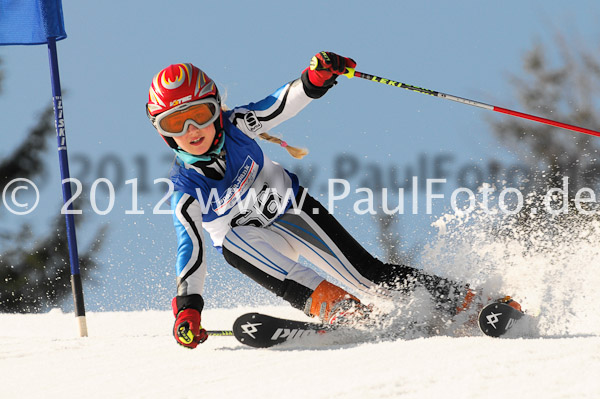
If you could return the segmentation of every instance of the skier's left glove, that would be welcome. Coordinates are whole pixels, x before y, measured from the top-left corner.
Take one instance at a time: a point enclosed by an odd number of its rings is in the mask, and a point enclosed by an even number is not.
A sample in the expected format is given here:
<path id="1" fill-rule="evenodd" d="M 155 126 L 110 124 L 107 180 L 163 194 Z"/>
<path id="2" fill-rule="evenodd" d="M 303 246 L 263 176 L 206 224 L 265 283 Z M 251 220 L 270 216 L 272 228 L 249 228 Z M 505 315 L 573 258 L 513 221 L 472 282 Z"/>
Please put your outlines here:
<path id="1" fill-rule="evenodd" d="M 335 83 L 338 76 L 348 71 L 348 68 L 352 68 L 356 67 L 356 62 L 351 58 L 347 58 L 328 51 L 322 51 L 314 55 L 310 63 L 310 67 L 306 68 L 302 73 L 302 84 L 304 87 L 304 91 L 309 98 L 321 98 Z"/>
<path id="2" fill-rule="evenodd" d="M 205 342 L 208 337 L 207 331 L 201 327 L 201 312 L 203 308 L 204 302 L 201 295 L 193 294 L 194 295 L 178 296 L 174 297 L 172 301 L 172 307 L 175 318 L 176 318 L 173 329 L 173 335 L 178 344 L 191 349 L 196 348 L 199 343 Z"/>
<path id="3" fill-rule="evenodd" d="M 347 68 L 352 68 L 356 67 L 356 62 L 350 58 L 347 58 L 331 52 L 321 51 L 312 58 L 308 72 L 308 78 L 312 84 L 318 87 L 331 88 L 335 83 L 335 81 L 338 76 L 347 72 Z"/>

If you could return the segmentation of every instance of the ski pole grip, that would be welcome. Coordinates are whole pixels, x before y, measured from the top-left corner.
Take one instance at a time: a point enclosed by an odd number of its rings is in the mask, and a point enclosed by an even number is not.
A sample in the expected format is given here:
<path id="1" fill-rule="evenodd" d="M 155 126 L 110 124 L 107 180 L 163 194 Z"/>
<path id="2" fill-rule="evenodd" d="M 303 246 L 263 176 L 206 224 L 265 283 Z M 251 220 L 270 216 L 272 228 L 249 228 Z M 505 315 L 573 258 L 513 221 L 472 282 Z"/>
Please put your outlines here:
<path id="1" fill-rule="evenodd" d="M 347 71 L 347 72 L 343 74 L 345 76 L 349 78 L 350 79 L 354 77 L 355 75 L 355 68 L 346 67 Z"/>

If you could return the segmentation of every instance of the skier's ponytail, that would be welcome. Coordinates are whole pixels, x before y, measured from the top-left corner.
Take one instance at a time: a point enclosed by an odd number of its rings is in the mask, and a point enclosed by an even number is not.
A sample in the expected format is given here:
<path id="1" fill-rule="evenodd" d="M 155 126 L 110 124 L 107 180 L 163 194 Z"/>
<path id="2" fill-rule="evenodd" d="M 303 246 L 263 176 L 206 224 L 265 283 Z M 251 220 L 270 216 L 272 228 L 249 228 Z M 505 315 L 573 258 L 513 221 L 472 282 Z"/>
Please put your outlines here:
<path id="1" fill-rule="evenodd" d="M 279 138 L 272 136 L 267 133 L 260 133 L 259 135 L 261 139 L 268 141 L 272 143 L 278 144 L 286 149 L 291 156 L 297 159 L 301 159 L 308 154 L 308 150 L 304 148 L 299 148 L 290 146 L 284 141 Z"/>
<path id="2" fill-rule="evenodd" d="M 268 141 L 272 143 L 278 144 L 286 149 L 291 156 L 297 159 L 301 159 L 308 154 L 308 150 L 304 148 L 299 148 L 290 146 L 284 141 L 279 138 L 272 136 L 267 133 L 260 133 L 259 136 L 262 139 Z M 227 111 L 228 107 L 224 104 L 226 95 L 226 91 L 222 96 L 222 105 L 221 107 L 223 111 Z"/>

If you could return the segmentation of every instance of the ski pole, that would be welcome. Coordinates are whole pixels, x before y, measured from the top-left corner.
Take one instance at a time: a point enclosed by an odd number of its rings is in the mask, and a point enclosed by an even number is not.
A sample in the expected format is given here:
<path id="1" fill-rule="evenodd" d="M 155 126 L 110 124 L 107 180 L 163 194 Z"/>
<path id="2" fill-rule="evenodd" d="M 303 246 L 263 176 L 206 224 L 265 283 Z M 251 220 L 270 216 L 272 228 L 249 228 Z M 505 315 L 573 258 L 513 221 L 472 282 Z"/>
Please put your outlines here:
<path id="1" fill-rule="evenodd" d="M 369 74 L 359 72 L 352 68 L 347 68 L 348 72 L 343 74 L 349 78 L 357 77 L 376 82 L 413 91 L 433 96 L 450 100 L 461 103 L 518 117 L 561 128 L 586 134 L 600 137 L 600 132 L 540 117 L 508 109 L 448 94 L 415 86 Z"/>
<path id="2" fill-rule="evenodd" d="M 210 336 L 233 336 L 233 331 L 231 330 L 207 330 L 207 334 Z"/>
<path id="3" fill-rule="evenodd" d="M 208 336 L 234 336 L 233 331 L 231 330 L 207 330 L 206 332 Z M 194 341 L 198 343 L 202 341 L 200 339 L 198 336 L 194 337 Z"/>

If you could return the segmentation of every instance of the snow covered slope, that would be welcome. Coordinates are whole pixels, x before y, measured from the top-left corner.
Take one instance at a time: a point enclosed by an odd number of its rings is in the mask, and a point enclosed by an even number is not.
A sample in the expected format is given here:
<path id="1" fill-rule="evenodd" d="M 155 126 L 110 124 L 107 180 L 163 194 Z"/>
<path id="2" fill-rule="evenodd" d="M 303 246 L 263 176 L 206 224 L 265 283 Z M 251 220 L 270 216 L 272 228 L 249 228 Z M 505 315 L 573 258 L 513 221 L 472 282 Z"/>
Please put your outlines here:
<path id="1" fill-rule="evenodd" d="M 438 336 L 426 338 L 421 334 L 406 334 L 406 339 L 329 345 L 292 346 L 258 350 L 241 345 L 232 337 L 213 337 L 193 351 L 178 347 L 171 334 L 173 317 L 170 311 L 107 312 L 88 313 L 89 338 L 77 338 L 74 316 L 57 310 L 44 314 L 24 315 L 0 314 L 0 398 L 261 398 L 345 398 L 500 398 L 504 399 L 537 398 L 600 398 L 600 245 L 600 222 L 578 217 L 568 224 L 542 220 L 529 230 L 513 225 L 519 220 L 476 212 L 468 216 L 448 215 L 435 222 L 441 233 L 423 252 L 423 268 L 459 281 L 468 281 L 489 295 L 510 294 L 523 304 L 528 314 L 539 315 L 536 338 L 494 339 L 477 335 L 460 337 L 450 326 Z M 274 306 L 258 308 L 206 309 L 202 314 L 206 329 L 230 329 L 235 318 L 244 312 L 259 311 L 277 316 L 301 319 L 306 316 L 290 307 Z M 394 302 L 395 328 L 401 328 L 409 320 L 426 321 L 431 314 L 429 297 L 416 290 L 413 295 Z M 239 298 L 239 303 L 248 303 L 246 298 Z"/>
<path id="2" fill-rule="evenodd" d="M 171 336 L 172 314 L 166 311 L 88 313 L 89 338 L 76 338 L 74 315 L 53 311 L 45 314 L 27 315 L 0 314 L 0 398 L 254 398 L 503 398 L 600 398 L 600 335 L 557 336 L 531 339 L 495 339 L 483 337 L 439 337 L 303 348 L 251 349 L 240 344 L 232 337 L 213 337 L 193 351 L 178 347 Z M 204 316 L 207 329 L 229 329 L 237 314 L 258 309 L 206 309 Z M 257 310 L 275 315 L 302 318 L 298 311 L 285 307 L 266 307 Z"/>

